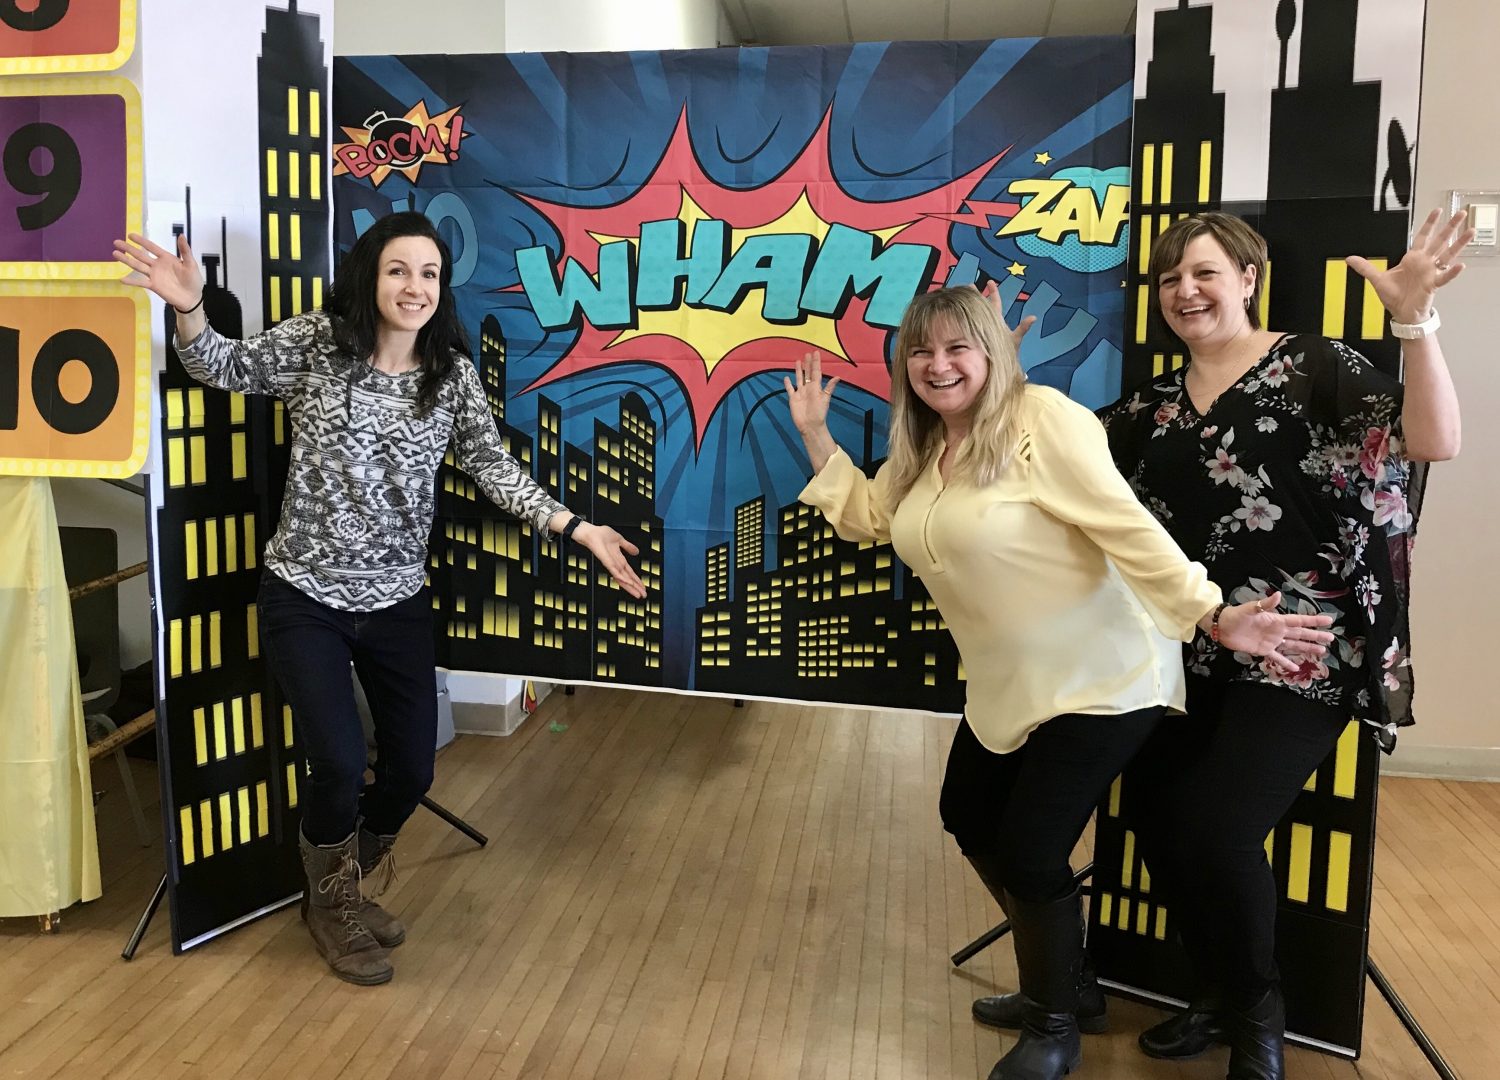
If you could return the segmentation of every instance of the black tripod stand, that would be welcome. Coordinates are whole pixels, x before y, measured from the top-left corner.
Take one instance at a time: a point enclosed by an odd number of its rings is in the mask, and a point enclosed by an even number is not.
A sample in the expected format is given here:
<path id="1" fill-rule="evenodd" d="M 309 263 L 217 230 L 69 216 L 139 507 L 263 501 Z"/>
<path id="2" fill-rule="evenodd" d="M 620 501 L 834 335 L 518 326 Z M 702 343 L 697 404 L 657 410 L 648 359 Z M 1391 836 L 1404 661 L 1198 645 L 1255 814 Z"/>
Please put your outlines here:
<path id="1" fill-rule="evenodd" d="M 1458 1076 L 1442 1056 L 1403 1001 L 1367 953 L 1366 960 L 1367 973 L 1400 1022 L 1441 1080 L 1459 1080 Z M 956 951 L 950 958 L 955 967 L 960 966 L 1009 932 L 1010 925 L 1007 919 Z M 1086 895 L 1091 889 L 1085 884 L 1092 875 L 1093 864 L 1089 863 L 1075 875 L 1074 881 Z"/>

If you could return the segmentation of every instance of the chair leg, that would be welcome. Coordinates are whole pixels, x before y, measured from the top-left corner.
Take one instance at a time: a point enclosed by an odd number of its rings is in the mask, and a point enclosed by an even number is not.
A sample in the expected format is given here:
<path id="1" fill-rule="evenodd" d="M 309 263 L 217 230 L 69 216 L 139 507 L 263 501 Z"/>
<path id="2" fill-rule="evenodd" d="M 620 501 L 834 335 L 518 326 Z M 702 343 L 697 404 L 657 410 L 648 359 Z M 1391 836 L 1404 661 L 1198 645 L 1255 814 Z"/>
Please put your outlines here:
<path id="1" fill-rule="evenodd" d="M 122 784 L 139 837 L 142 847 L 150 847 L 152 840 L 152 836 L 147 826 L 137 790 L 124 748 L 120 747 L 113 753 L 121 775 Z"/>

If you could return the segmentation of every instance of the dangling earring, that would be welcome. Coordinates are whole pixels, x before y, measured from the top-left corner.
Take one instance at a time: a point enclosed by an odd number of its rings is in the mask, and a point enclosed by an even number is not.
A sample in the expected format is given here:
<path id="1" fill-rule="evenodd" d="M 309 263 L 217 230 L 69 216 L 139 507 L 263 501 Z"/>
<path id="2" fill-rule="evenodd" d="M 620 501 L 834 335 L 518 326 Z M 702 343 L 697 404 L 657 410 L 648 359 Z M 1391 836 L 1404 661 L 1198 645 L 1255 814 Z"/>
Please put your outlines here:
<path id="1" fill-rule="evenodd" d="M 1245 297 L 1244 305 L 1247 311 L 1251 308 L 1253 298 L 1250 294 Z"/>

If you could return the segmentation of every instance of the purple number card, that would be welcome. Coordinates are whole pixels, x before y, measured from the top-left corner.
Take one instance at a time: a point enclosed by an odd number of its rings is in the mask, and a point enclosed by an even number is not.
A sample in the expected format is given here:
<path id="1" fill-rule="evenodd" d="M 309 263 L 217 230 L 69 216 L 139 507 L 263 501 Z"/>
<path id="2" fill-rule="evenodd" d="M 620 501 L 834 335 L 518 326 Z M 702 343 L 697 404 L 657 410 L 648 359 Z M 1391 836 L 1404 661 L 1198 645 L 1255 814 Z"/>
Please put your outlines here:
<path id="1" fill-rule="evenodd" d="M 132 86 L 119 79 L 48 80 L 6 80 L 0 84 L 0 277 L 119 277 L 123 270 L 111 259 L 112 240 L 141 229 L 140 129 L 138 98 Z"/>

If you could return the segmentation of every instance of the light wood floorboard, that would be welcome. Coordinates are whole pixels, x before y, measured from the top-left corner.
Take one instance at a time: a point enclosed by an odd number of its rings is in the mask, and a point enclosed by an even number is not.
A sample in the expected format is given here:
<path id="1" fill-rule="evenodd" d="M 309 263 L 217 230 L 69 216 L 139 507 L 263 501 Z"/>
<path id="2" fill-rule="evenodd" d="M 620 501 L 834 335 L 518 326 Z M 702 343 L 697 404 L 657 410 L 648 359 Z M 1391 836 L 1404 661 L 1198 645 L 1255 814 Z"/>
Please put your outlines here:
<path id="1" fill-rule="evenodd" d="M 163 909 L 132 964 L 117 956 L 160 873 L 161 846 L 137 847 L 112 762 L 97 769 L 105 897 L 65 912 L 60 935 L 40 935 L 33 920 L 0 920 L 0 1079 L 438 1078 L 442 1080 L 915 1080 L 983 1077 L 1011 1040 L 969 1020 L 971 998 L 1015 985 L 1012 950 L 1004 942 L 955 971 L 946 956 L 1001 917 L 939 827 L 936 803 L 952 722 L 899 714 L 590 689 L 553 697 L 511 738 L 462 737 L 440 755 L 435 798 L 491 836 L 484 850 L 421 810 L 400 841 L 401 879 L 385 900 L 410 926 L 390 986 L 352 988 L 327 975 L 292 908 L 173 958 Z M 1371 953 L 1464 1080 L 1500 1076 L 1500 785 L 1389 778 L 1382 783 Z M 1288 1074 L 1302 1080 L 1426 1080 L 1432 1072 L 1372 985 L 1368 995 L 1365 1054 L 1357 1064 L 1293 1049 Z M 1134 1034 L 1162 1014 L 1129 1002 L 1111 1000 L 1112 1033 L 1086 1039 L 1082 1078 L 1219 1080 L 1222 1056 L 1180 1065 L 1147 1060 L 1134 1048 Z M 137 781 L 155 820 L 154 769 L 135 761 Z"/>

